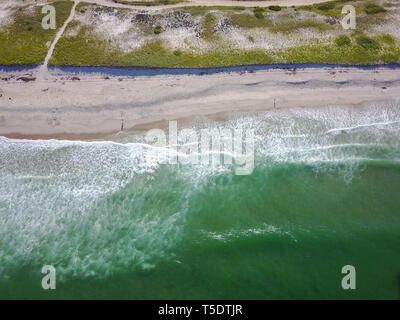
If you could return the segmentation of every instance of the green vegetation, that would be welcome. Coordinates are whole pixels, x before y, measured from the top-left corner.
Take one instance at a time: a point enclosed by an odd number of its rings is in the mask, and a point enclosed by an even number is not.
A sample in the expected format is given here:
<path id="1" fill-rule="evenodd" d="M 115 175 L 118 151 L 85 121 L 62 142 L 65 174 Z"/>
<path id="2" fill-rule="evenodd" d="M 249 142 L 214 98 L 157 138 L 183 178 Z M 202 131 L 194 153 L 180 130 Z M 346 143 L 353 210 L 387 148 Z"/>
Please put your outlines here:
<path id="1" fill-rule="evenodd" d="M 321 22 L 314 20 L 308 19 L 310 20 L 290 20 L 281 22 L 271 27 L 271 31 L 278 33 L 276 32 L 289 33 L 298 30 L 302 28 L 307 28 L 314 29 L 321 32 L 331 29 L 331 26 L 326 23 Z"/>
<path id="2" fill-rule="evenodd" d="M 400 63 L 400 46 L 392 45 L 382 46 L 380 50 L 372 50 L 362 46 L 357 43 L 341 46 L 317 43 L 297 46 L 282 50 L 247 50 L 233 49 L 222 45 L 217 49 L 201 54 L 178 50 L 173 50 L 164 46 L 162 40 L 153 40 L 149 41 L 139 49 L 126 53 L 122 52 L 118 47 L 112 46 L 106 41 L 88 36 L 81 35 L 77 37 L 63 37 L 57 46 L 52 59 L 50 63 L 54 65 L 79 65 L 83 66 L 90 65 L 133 66 L 162 67 L 202 67 L 270 63 L 333 63 L 356 64 L 395 63 Z"/>
<path id="3" fill-rule="evenodd" d="M 154 30 L 154 34 L 160 34 L 162 31 L 162 27 L 159 25 L 157 25 Z"/>
<path id="4" fill-rule="evenodd" d="M 216 22 L 215 16 L 211 13 L 208 13 L 204 18 L 202 24 L 202 38 L 208 41 L 211 41 L 216 40 L 217 37 L 214 32 L 214 26 Z"/>
<path id="5" fill-rule="evenodd" d="M 367 14 L 373 14 L 385 12 L 386 10 L 382 7 L 374 3 L 369 3 L 365 5 L 364 10 Z"/>
<path id="6" fill-rule="evenodd" d="M 41 7 L 35 7 L 33 13 L 26 10 L 28 6 L 17 8 L 13 15 L 13 23 L 4 27 L 0 31 L 0 64 L 39 64 L 43 62 L 48 50 L 46 43 L 50 42 L 55 38 L 56 30 L 43 30 L 41 23 L 44 16 L 41 12 Z M 53 3 L 56 9 L 56 18 L 57 28 L 60 28 L 69 15 L 73 3 L 69 1 L 57 1 Z"/>
<path id="7" fill-rule="evenodd" d="M 382 34 L 377 37 L 378 41 L 380 41 L 385 44 L 390 45 L 394 45 L 395 43 L 395 39 L 392 35 L 386 34 Z"/>
<path id="8" fill-rule="evenodd" d="M 268 7 L 269 10 L 276 11 L 281 11 L 281 7 L 278 5 L 272 5 Z"/>
<path id="9" fill-rule="evenodd" d="M 386 52 L 382 54 L 380 58 L 381 58 L 381 62 L 386 63 L 399 63 L 399 58 L 398 54 L 399 52 L 396 53 L 392 52 Z"/>
<path id="10" fill-rule="evenodd" d="M 336 4 L 334 1 L 330 1 L 330 2 L 321 3 L 317 5 L 317 9 L 322 11 L 326 11 L 331 10 L 335 8 Z"/>
<path id="11" fill-rule="evenodd" d="M 264 17 L 264 9 L 259 7 L 255 7 L 257 8 L 254 8 L 253 13 L 254 11 L 254 16 L 258 19 L 263 19 Z"/>
<path id="12" fill-rule="evenodd" d="M 357 18 L 357 31 L 347 35 L 341 35 L 339 23 L 330 24 L 332 18 L 312 19 L 311 15 L 335 16 L 342 8 L 338 1 L 332 1 L 295 9 L 307 11 L 308 18 L 296 19 L 297 12 L 290 7 L 282 12 L 270 5 L 268 10 L 261 8 L 225 7 L 193 7 L 172 9 L 190 13 L 200 21 L 200 26 L 196 23 L 201 37 L 200 41 L 207 41 L 207 52 L 170 47 L 157 36 L 164 31 L 160 18 L 165 16 L 154 14 L 137 22 L 131 27 L 150 39 L 140 48 L 126 52 L 121 49 L 119 40 L 114 41 L 96 33 L 93 26 L 80 23 L 78 19 L 71 22 L 66 30 L 75 32 L 68 32 L 59 40 L 50 63 L 57 65 L 102 65 L 125 66 L 174 67 L 204 67 L 249 64 L 266 63 L 314 62 L 363 64 L 400 62 L 400 49 L 398 40 L 390 34 L 375 34 L 369 36 L 368 28 L 381 23 L 382 14 L 368 15 L 362 11 Z M 47 52 L 46 44 L 54 38 L 55 30 L 42 30 L 41 25 L 42 14 L 37 6 L 34 13 L 30 13 L 22 8 L 14 13 L 14 22 L 0 31 L 0 64 L 37 64 L 42 62 Z M 282 42 L 302 36 L 301 29 L 312 29 L 322 33 L 329 32 L 329 36 L 306 42 L 283 49 L 240 49 L 236 47 L 235 39 L 224 41 L 216 32 L 217 21 L 218 26 L 231 25 L 242 30 L 242 35 L 252 44 L 262 31 L 277 33 L 276 37 L 282 37 Z M 57 1 L 57 28 L 61 26 L 69 14 L 73 2 L 67 1 Z M 87 6 L 97 6 L 81 2 L 76 11 L 84 14 Z M 216 21 L 220 17 L 212 10 L 224 10 L 225 19 Z M 117 15 L 123 17 L 130 9 L 118 9 Z M 355 2 L 357 8 L 364 8 L 364 3 Z M 258 28 L 254 32 L 248 29 Z M 191 46 L 190 40 L 186 45 Z"/>
<path id="13" fill-rule="evenodd" d="M 352 35 L 342 35 L 332 40 L 316 40 L 308 44 L 299 45 L 283 49 L 265 50 L 261 49 L 249 50 L 239 49 L 231 44 L 224 42 L 215 33 L 217 18 L 213 10 L 221 10 L 217 7 L 190 7 L 177 9 L 201 17 L 201 38 L 213 44 L 214 49 L 201 53 L 192 50 L 174 49 L 167 47 L 166 43 L 158 39 L 149 40 L 140 48 L 127 52 L 123 52 L 116 43 L 110 43 L 99 37 L 95 38 L 91 27 L 82 27 L 76 37 L 64 36 L 56 47 L 51 63 L 58 65 L 103 65 L 126 66 L 169 67 L 205 67 L 265 63 L 282 63 L 299 62 L 368 64 L 379 63 L 400 62 L 400 49 L 395 39 L 390 35 L 378 35 L 372 38 L 365 37 L 361 32 L 367 29 L 369 24 L 361 25 L 360 30 Z M 323 32 L 337 29 L 339 25 L 331 25 L 326 22 L 314 19 L 293 19 L 284 14 L 273 23 L 262 8 L 255 8 L 243 10 L 243 8 L 223 7 L 224 13 L 229 19 L 227 23 L 239 28 L 246 29 L 259 28 L 271 32 L 288 34 L 307 28 Z M 310 6 L 307 10 L 330 16 L 342 8 L 337 2 L 328 2 L 320 5 Z M 155 20 L 146 26 L 153 33 Z M 248 42 L 255 43 L 254 35 L 247 35 Z M 261 13 L 264 18 L 257 18 L 255 12 Z"/>
<path id="14" fill-rule="evenodd" d="M 181 56 L 182 55 L 182 51 L 180 50 L 174 50 L 173 53 L 175 56 Z"/>
<path id="15" fill-rule="evenodd" d="M 311 5 L 298 7 L 302 10 L 309 11 L 311 11 L 321 15 L 338 18 L 341 16 L 342 5 L 343 6 L 340 2 L 345 2 L 348 0 L 342 1 L 344 0 L 341 0 L 337 1 L 332 1 Z"/>
<path id="16" fill-rule="evenodd" d="M 50 64 L 61 65 L 78 65 L 82 66 L 89 65 L 137 66 L 160 67 L 204 67 L 234 65 L 257 63 L 272 63 L 273 60 L 266 51 L 260 50 L 245 51 L 226 48 L 222 48 L 202 54 L 198 54 L 182 51 L 178 54 L 170 49 L 163 46 L 162 40 L 153 40 L 148 42 L 139 49 L 126 53 L 122 53 L 117 47 L 110 47 L 106 41 L 98 39 L 92 38 L 87 43 L 85 38 L 81 37 L 71 37 L 70 39 L 62 38 L 55 51 Z M 78 50 L 70 50 L 71 46 Z"/>
<path id="17" fill-rule="evenodd" d="M 236 13 L 230 15 L 230 22 L 233 26 L 246 29 L 253 28 L 263 28 L 272 26 L 272 24 L 269 19 L 266 18 L 262 19 L 258 19 L 253 15 L 246 13 L 240 14 L 236 14 Z"/>
<path id="18" fill-rule="evenodd" d="M 321 63 L 330 63 L 353 64 L 366 64 L 364 65 L 380 63 L 396 63 L 400 62 L 400 47 L 391 47 L 383 51 L 366 49 L 358 45 L 352 45 L 340 47 L 329 45 L 303 45 L 283 50 L 280 54 L 283 61 L 287 62 L 310 63 L 308 62 Z"/>
<path id="19" fill-rule="evenodd" d="M 346 35 L 340 35 L 342 36 L 338 36 L 335 40 L 336 45 L 340 47 L 345 46 L 347 46 L 351 44 L 351 39 Z"/>
<path id="20" fill-rule="evenodd" d="M 377 40 L 375 40 L 367 36 L 359 36 L 356 40 L 358 45 L 359 45 L 365 49 L 370 50 L 375 50 L 380 49 L 380 46 Z"/>
<path id="21" fill-rule="evenodd" d="M 161 33 L 162 29 L 157 28 L 153 28 L 153 25 L 148 23 L 141 22 L 137 22 L 136 25 L 137 28 L 142 32 L 144 36 L 150 36 L 154 34 L 158 34 Z"/>

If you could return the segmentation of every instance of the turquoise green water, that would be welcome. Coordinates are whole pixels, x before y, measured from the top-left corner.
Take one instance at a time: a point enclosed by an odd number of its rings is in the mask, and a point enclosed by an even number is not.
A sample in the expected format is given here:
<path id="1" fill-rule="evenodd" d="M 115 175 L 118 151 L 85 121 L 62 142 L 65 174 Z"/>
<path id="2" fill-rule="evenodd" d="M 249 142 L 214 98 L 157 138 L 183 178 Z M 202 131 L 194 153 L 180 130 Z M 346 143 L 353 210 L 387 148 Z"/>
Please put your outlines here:
<path id="1" fill-rule="evenodd" d="M 127 134 L 116 136 L 113 142 L 28 141 L 0 138 L 0 298 L 46 299 L 57 298 L 208 299 L 383 299 L 399 299 L 400 292 L 400 107 L 395 105 L 351 109 L 344 107 L 308 110 L 298 109 L 248 115 L 236 115 L 224 122 L 215 122 L 198 119 L 186 125 L 197 130 L 204 128 L 253 128 L 255 133 L 255 167 L 251 175 L 237 176 L 231 166 L 194 165 L 179 166 L 166 163 L 156 157 L 159 150 L 144 145 L 142 136 Z M 57 278 L 57 290 L 42 290 L 42 265 L 55 265 Z M 345 265 L 353 265 L 356 270 L 356 290 L 343 290 L 341 269 Z"/>

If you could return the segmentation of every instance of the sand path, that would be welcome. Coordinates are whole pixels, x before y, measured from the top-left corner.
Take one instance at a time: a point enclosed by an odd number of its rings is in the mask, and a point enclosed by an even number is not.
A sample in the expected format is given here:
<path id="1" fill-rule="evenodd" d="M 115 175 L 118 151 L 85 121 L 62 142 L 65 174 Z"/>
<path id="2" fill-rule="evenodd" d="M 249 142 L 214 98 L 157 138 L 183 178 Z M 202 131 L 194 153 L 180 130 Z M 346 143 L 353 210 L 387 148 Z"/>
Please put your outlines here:
<path id="1" fill-rule="evenodd" d="M 43 65 L 47 67 L 48 63 L 49 62 L 53 52 L 56 44 L 63 34 L 68 24 L 73 20 L 75 13 L 76 6 L 77 6 L 80 1 L 78 0 L 74 0 L 74 5 L 73 5 L 69 16 L 57 33 L 55 38 L 51 45 L 44 61 Z"/>
<path id="2" fill-rule="evenodd" d="M 68 25 L 73 19 L 75 15 L 75 10 L 77 5 L 79 4 L 80 0 L 74 0 L 74 3 L 71 9 L 70 15 L 64 23 L 62 27 L 58 30 L 54 39 L 50 46 L 43 63 L 37 70 L 36 73 L 36 77 L 42 78 L 43 77 L 48 77 L 48 69 L 47 71 L 48 64 L 51 58 L 56 45 L 59 40 L 62 36 L 65 30 Z"/>
<path id="3" fill-rule="evenodd" d="M 310 5 L 310 4 L 326 2 L 326 0 L 281 0 L 259 1 L 245 1 L 223 0 L 193 0 L 185 2 L 175 4 L 165 5 L 156 5 L 152 6 L 121 4 L 123 3 L 116 3 L 111 0 L 85 0 L 85 2 L 97 4 L 106 6 L 110 7 L 123 8 L 136 8 L 149 11 L 152 10 L 156 10 L 172 8 L 190 6 L 230 6 L 253 7 L 267 7 L 271 5 L 278 5 L 286 7 L 296 5 L 296 6 L 305 5 Z"/>

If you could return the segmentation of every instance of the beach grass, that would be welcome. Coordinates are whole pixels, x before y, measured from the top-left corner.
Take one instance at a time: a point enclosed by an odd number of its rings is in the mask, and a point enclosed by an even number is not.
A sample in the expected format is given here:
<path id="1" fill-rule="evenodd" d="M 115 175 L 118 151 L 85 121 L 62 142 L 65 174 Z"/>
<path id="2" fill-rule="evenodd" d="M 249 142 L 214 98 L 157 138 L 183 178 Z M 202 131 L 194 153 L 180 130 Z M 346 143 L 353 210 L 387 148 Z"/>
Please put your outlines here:
<path id="1" fill-rule="evenodd" d="M 276 24 L 270 28 L 271 31 L 277 33 L 277 32 L 288 33 L 301 29 L 305 29 L 307 28 L 316 30 L 322 32 L 329 30 L 331 27 L 329 24 L 315 20 L 308 19 L 306 20 L 295 20 L 291 19 L 293 20 L 287 20 L 280 22 Z"/>
<path id="2" fill-rule="evenodd" d="M 281 56 L 283 61 L 291 63 L 297 62 L 300 63 L 308 63 L 311 61 L 314 63 L 348 64 L 360 64 L 367 65 L 383 63 L 396 63 L 400 62 L 400 47 L 392 46 L 379 50 L 372 49 L 368 46 L 362 46 L 357 42 L 350 45 L 343 46 L 319 45 L 306 45 L 290 48 L 281 52 Z"/>
<path id="3" fill-rule="evenodd" d="M 303 30 L 309 30 L 321 34 L 338 29 L 338 25 L 332 25 L 322 19 L 295 19 L 291 18 L 296 11 L 285 7 L 286 12 L 277 18 L 270 16 L 282 13 L 266 8 L 218 7 L 187 7 L 174 10 L 190 13 L 193 16 L 200 18 L 201 31 L 199 37 L 211 45 L 207 51 L 186 50 L 182 48 L 170 47 L 166 41 L 159 37 L 147 40 L 141 47 L 128 51 L 120 49 L 119 44 L 94 33 L 91 26 L 86 25 L 77 28 L 78 32 L 75 36 L 64 35 L 57 45 L 50 64 L 57 65 L 80 65 L 84 66 L 97 65 L 125 66 L 166 67 L 178 68 L 185 67 L 209 67 L 252 64 L 285 63 L 324 63 L 359 64 L 400 63 L 400 47 L 396 38 L 389 34 L 379 34 L 371 36 L 364 32 L 368 27 L 362 18 L 359 30 L 352 31 L 330 38 L 298 43 L 289 47 L 265 49 L 255 48 L 245 49 L 236 47 L 231 43 L 224 41 L 216 30 L 216 25 L 218 21 L 218 11 L 222 10 L 228 21 L 228 25 L 245 30 L 254 30 L 254 34 L 247 34 L 246 38 L 253 45 L 256 41 L 256 32 L 262 30 L 266 31 L 277 36 L 295 34 L 301 38 Z M 296 9 L 310 12 L 324 12 L 328 16 L 335 16 L 343 3 L 348 3 L 348 0 L 339 0 Z M 145 25 L 148 30 L 144 33 L 150 36 L 153 32 L 159 34 L 163 32 L 161 26 L 153 27 Z M 377 23 L 383 12 L 372 15 L 371 25 Z M 262 18 L 255 16 L 257 12 L 262 14 Z M 360 8 L 366 4 L 355 3 Z"/>
<path id="4" fill-rule="evenodd" d="M 272 23 L 269 18 L 264 16 L 264 18 L 263 19 L 259 19 L 255 17 L 256 16 L 248 13 L 234 13 L 229 16 L 231 24 L 236 27 L 247 29 L 254 28 L 262 28 L 271 27 Z"/>
<path id="5" fill-rule="evenodd" d="M 157 67 L 170 67 L 174 68 L 191 67 L 208 67 L 253 64 L 286 63 L 311 63 L 354 64 L 400 63 L 400 46 L 390 42 L 390 37 L 384 35 L 379 37 L 371 38 L 364 36 L 347 38 L 345 46 L 337 43 L 327 44 L 316 43 L 296 46 L 280 50 L 263 50 L 259 49 L 243 50 L 226 46 L 217 48 L 201 54 L 179 50 L 174 50 L 164 45 L 162 40 L 158 39 L 146 42 L 140 49 L 133 50 L 128 53 L 124 53 L 116 46 L 111 46 L 107 41 L 97 38 L 89 38 L 85 36 L 61 39 L 54 53 L 51 65 L 80 65 L 84 66 L 97 65 Z M 80 48 L 72 51 L 71 48 Z"/>
<path id="6" fill-rule="evenodd" d="M 202 35 L 201 33 L 202 38 L 208 41 L 215 41 L 217 36 L 215 34 L 214 30 L 214 26 L 216 22 L 216 18 L 215 17 L 212 13 L 208 13 L 204 18 L 202 22 Z"/>
<path id="7" fill-rule="evenodd" d="M 387 11 L 383 7 L 377 4 L 373 3 L 369 3 L 365 5 L 364 10 L 367 14 L 372 14 L 381 13 Z"/>

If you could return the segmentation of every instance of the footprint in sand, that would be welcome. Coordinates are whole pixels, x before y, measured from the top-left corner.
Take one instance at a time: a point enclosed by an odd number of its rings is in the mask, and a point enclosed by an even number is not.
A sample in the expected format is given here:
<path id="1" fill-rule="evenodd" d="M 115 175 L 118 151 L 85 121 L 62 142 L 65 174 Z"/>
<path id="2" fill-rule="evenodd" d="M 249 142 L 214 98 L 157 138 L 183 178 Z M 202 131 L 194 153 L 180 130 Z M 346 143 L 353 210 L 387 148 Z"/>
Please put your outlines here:
<path id="1" fill-rule="evenodd" d="M 8 97 L 8 100 L 7 97 L 4 91 L 0 88 L 0 101 L 6 100 L 10 101 L 12 100 L 11 97 Z"/>
<path id="2" fill-rule="evenodd" d="M 52 112 L 52 116 L 48 118 L 47 119 L 47 123 L 53 127 L 59 126 L 60 124 L 60 122 L 56 115 L 58 110 L 57 109 L 53 109 Z"/>

